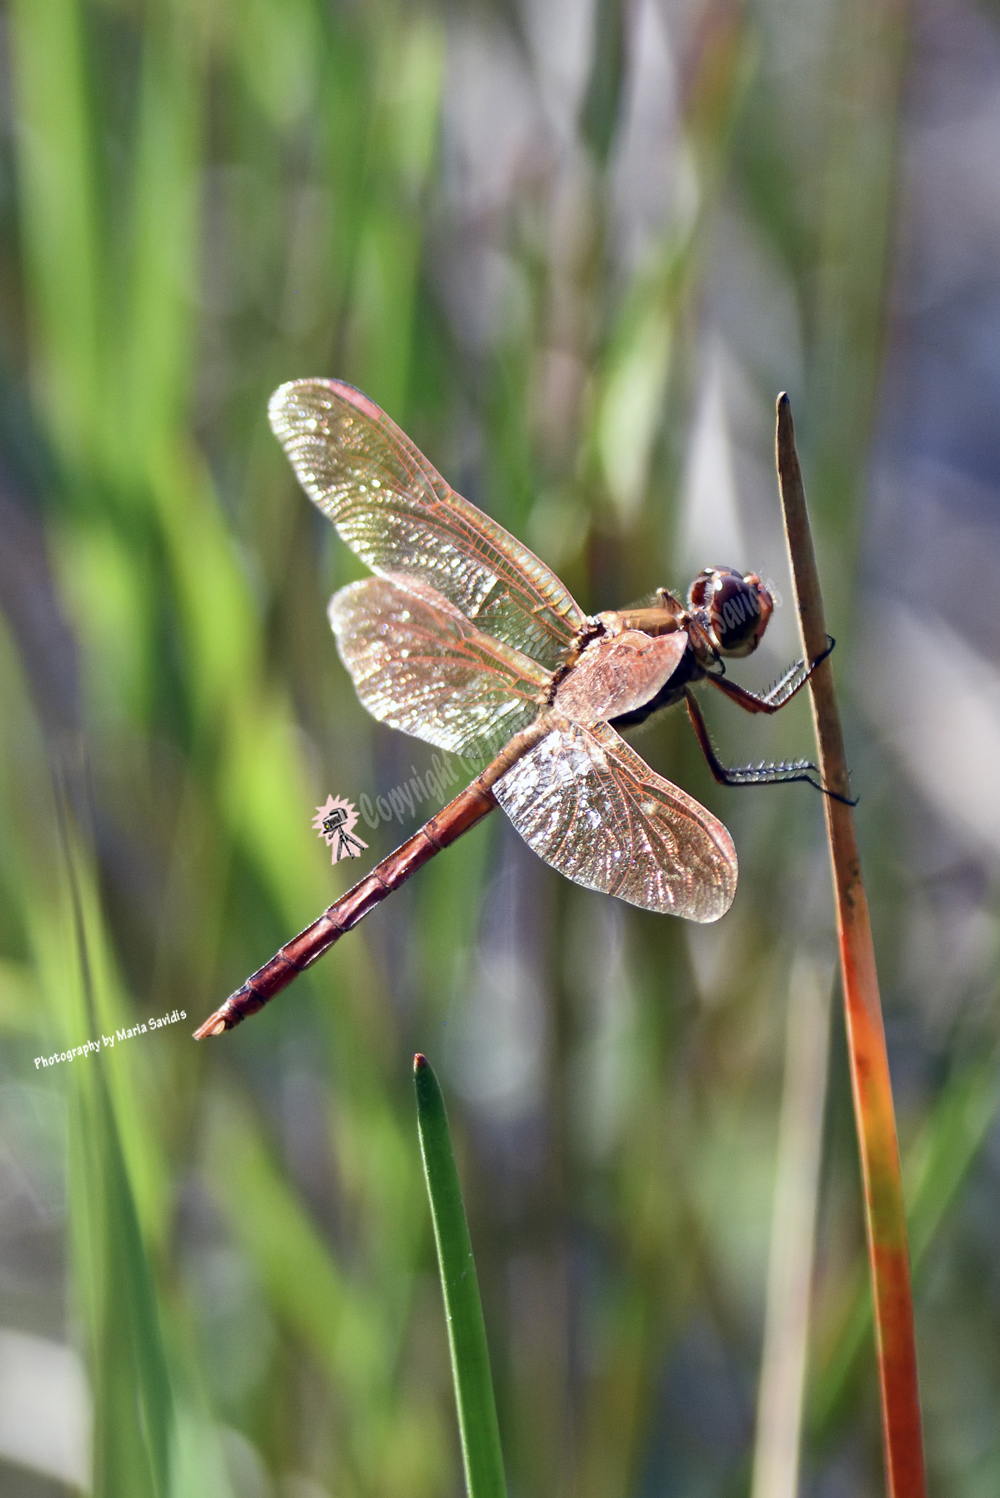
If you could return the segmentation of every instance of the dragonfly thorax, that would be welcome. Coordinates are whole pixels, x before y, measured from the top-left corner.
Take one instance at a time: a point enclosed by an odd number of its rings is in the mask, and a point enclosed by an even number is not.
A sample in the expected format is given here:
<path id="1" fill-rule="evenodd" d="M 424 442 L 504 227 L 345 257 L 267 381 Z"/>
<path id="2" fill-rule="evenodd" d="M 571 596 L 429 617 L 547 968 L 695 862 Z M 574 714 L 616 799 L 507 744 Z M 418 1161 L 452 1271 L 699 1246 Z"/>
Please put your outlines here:
<path id="1" fill-rule="evenodd" d="M 688 686 L 706 674 L 724 657 L 745 657 L 757 648 L 773 609 L 772 596 L 756 574 L 741 574 L 732 568 L 706 568 L 691 584 L 686 607 L 677 596 L 661 588 L 652 604 L 621 611 L 609 611 L 592 618 L 557 680 L 551 704 L 560 712 L 579 722 L 611 721 L 624 724 L 643 720 L 650 713 L 680 700 Z"/>

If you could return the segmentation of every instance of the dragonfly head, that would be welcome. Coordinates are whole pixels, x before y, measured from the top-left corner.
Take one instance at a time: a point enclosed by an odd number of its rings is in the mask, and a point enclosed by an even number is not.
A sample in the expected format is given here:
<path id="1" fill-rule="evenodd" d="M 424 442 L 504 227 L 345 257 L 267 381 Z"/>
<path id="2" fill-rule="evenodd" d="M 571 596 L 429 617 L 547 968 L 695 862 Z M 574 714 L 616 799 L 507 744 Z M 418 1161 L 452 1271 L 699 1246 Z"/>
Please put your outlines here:
<path id="1" fill-rule="evenodd" d="M 692 583 L 688 597 L 689 608 L 702 618 L 713 645 L 721 656 L 743 657 L 752 653 L 760 642 L 774 607 L 771 594 L 756 574 L 741 574 L 730 567 L 705 568 Z"/>

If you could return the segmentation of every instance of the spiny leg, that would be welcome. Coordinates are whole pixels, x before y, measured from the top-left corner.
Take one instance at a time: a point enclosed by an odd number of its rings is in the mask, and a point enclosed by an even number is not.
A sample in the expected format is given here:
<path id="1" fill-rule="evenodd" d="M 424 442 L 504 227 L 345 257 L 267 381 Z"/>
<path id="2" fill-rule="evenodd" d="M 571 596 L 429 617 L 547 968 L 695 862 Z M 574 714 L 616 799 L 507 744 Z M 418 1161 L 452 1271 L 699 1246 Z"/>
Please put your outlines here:
<path id="1" fill-rule="evenodd" d="M 747 712 L 771 714 L 778 711 L 798 693 L 816 669 L 831 653 L 835 645 L 834 639 L 828 635 L 828 646 L 807 668 L 804 659 L 794 663 L 764 694 L 757 694 L 731 681 L 726 677 L 707 673 L 706 678 Z"/>
<path id="2" fill-rule="evenodd" d="M 685 699 L 689 717 L 710 770 L 718 783 L 735 787 L 802 782 L 847 805 L 853 805 L 857 803 L 830 790 L 818 778 L 819 770 L 812 762 L 803 760 L 753 765 L 730 768 L 722 764 L 713 746 L 699 705 L 691 690 L 686 689 Z"/>

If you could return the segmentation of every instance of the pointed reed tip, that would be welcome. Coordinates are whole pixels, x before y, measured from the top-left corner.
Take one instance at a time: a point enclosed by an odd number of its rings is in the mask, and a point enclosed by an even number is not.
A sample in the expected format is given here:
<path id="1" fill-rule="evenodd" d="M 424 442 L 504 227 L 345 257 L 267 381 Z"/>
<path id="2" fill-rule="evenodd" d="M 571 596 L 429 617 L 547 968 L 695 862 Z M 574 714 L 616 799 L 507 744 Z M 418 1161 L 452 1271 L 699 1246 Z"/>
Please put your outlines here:
<path id="1" fill-rule="evenodd" d="M 421 1053 L 416 1053 L 414 1057 L 414 1073 L 418 1074 L 429 1067 L 429 1063 L 425 1055 Z"/>

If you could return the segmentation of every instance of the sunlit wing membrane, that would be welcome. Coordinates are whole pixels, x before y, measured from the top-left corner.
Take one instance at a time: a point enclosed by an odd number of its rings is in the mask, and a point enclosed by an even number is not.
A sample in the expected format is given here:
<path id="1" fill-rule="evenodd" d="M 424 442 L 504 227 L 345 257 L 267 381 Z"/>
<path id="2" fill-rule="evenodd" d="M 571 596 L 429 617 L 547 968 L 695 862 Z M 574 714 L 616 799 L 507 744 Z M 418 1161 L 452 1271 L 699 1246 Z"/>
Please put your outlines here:
<path id="1" fill-rule="evenodd" d="M 636 630 L 626 630 L 614 638 L 600 640 L 586 650 L 556 691 L 554 706 L 557 711 L 578 722 L 591 723 L 610 720 L 633 711 L 652 700 L 680 665 L 687 648 L 688 634 L 684 631 L 653 637 Z"/>
<path id="2" fill-rule="evenodd" d="M 442 597 L 434 602 L 429 589 L 418 597 L 379 577 L 346 586 L 331 601 L 329 613 L 340 653 L 364 706 L 376 719 L 446 750 L 478 759 L 494 757 L 512 735 L 536 717 L 550 677 L 536 662 L 482 633 Z"/>
<path id="3" fill-rule="evenodd" d="M 376 573 L 434 588 L 486 634 L 518 650 L 551 670 L 558 666 L 586 617 L 555 575 L 508 532 L 451 489 L 391 419 L 359 391 L 341 382 L 312 379 L 285 384 L 270 398 L 270 421 L 307 493 L 334 524 L 344 541 Z"/>
<path id="4" fill-rule="evenodd" d="M 553 731 L 523 757 L 493 786 L 494 795 L 520 834 L 536 853 L 575 883 L 615 895 L 640 907 L 701 922 L 716 921 L 730 908 L 736 890 L 738 866 L 734 845 L 725 827 L 690 796 L 655 773 L 606 723 L 588 727 L 569 722 Z"/>

